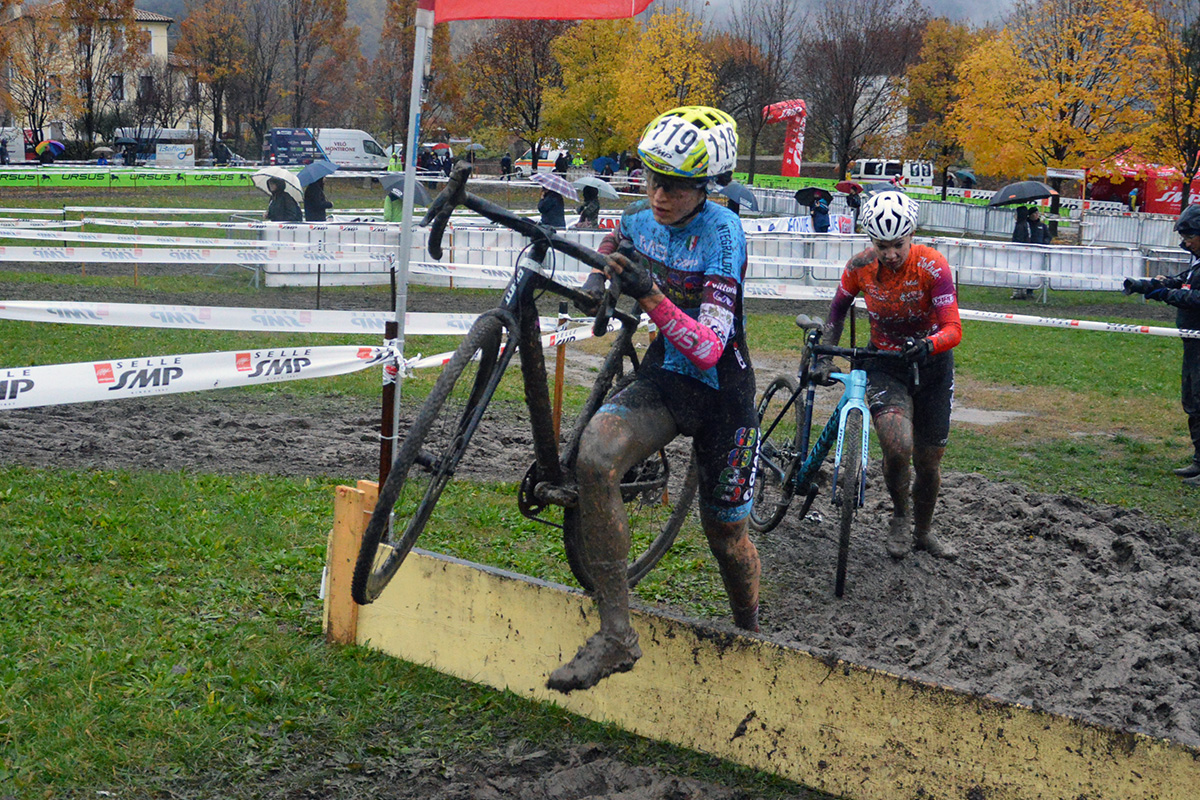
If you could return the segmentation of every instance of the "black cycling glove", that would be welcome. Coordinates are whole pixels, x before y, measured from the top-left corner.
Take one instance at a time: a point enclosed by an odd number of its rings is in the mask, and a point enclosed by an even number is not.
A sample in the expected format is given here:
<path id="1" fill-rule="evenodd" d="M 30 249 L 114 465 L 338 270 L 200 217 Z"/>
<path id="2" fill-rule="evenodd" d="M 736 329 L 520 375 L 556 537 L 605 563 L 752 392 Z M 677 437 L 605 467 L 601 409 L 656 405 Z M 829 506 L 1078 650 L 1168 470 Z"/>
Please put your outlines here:
<path id="1" fill-rule="evenodd" d="M 818 358 L 810 374 L 810 378 L 815 384 L 823 386 L 828 386 L 834 383 L 831 374 L 836 370 L 831 356 L 823 356 Z"/>
<path id="2" fill-rule="evenodd" d="M 639 300 L 652 292 L 656 287 L 654 277 L 650 270 L 644 266 L 640 257 L 628 258 L 623 253 L 618 256 L 610 256 L 621 268 L 619 280 L 621 293 Z"/>
<path id="3" fill-rule="evenodd" d="M 923 361 L 933 350 L 933 343 L 927 338 L 923 338 L 906 342 L 903 352 L 904 357 L 909 361 Z"/>

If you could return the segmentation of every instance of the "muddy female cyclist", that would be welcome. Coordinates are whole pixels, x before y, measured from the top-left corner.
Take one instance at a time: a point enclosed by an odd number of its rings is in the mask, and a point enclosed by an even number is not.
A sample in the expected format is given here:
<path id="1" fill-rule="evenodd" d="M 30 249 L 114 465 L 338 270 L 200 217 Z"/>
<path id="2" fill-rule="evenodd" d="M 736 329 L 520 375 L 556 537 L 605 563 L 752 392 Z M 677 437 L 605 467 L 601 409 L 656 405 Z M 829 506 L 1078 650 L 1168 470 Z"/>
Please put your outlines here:
<path id="1" fill-rule="evenodd" d="M 694 106 L 673 109 L 658 116 L 645 128 L 636 152 L 646 168 L 646 201 L 630 211 L 599 249 L 608 256 L 608 274 L 618 276 L 622 292 L 635 298 L 659 329 L 632 383 L 601 407 L 584 432 L 578 461 L 579 505 L 585 567 L 592 577 L 601 626 L 571 661 L 551 673 L 547 687 L 564 692 L 589 688 L 612 673 L 630 670 L 642 653 L 630 619 L 626 561 L 630 545 L 629 524 L 618 483 L 626 471 L 682 434 L 692 438 L 698 464 L 700 520 L 729 597 L 736 626 L 757 631 L 760 560 L 747 532 L 758 433 L 753 372 L 746 347 L 742 315 L 742 287 L 746 266 L 746 241 L 739 219 L 726 208 L 707 201 L 707 183 L 736 166 L 737 125 L 728 114 L 713 108 Z M 598 299 L 603 291 L 606 273 L 593 271 L 583 290 Z"/>
<path id="2" fill-rule="evenodd" d="M 952 349 L 961 341 L 962 332 L 954 283 L 945 257 L 933 248 L 912 243 L 920 206 L 901 191 L 884 191 L 870 196 L 861 203 L 860 221 L 872 245 L 851 259 L 843 272 L 824 328 L 823 343 L 838 344 L 846 315 L 856 296 L 863 293 L 870 320 L 870 345 L 881 350 L 902 351 L 920 367 L 916 383 L 907 365 L 882 360 L 867 369 L 867 399 L 881 447 L 885 482 L 894 507 L 885 546 L 891 557 L 902 560 L 913 547 L 940 558 L 954 558 L 957 552 L 932 531 L 932 520 L 940 485 L 940 465 L 948 438 L 954 374 Z M 833 363 L 824 359 L 814 377 L 825 381 Z"/>

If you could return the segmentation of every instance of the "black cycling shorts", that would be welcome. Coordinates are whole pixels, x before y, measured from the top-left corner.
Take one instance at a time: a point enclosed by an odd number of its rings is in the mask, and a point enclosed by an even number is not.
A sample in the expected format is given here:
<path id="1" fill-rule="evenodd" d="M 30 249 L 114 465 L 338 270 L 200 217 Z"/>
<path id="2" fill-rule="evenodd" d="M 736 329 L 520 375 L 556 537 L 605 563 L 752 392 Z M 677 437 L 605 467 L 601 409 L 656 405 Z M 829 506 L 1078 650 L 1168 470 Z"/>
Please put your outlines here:
<path id="1" fill-rule="evenodd" d="M 757 412 L 754 405 L 754 383 L 752 370 L 734 386 L 718 391 L 693 378 L 645 366 L 630 385 L 606 402 L 607 413 L 621 413 L 620 409 L 632 410 L 653 405 L 664 407 L 676 422 L 679 433 L 692 438 L 698 465 L 699 502 L 706 514 L 722 522 L 735 522 L 748 517 L 753 496 L 754 474 L 759 438 Z"/>
<path id="2" fill-rule="evenodd" d="M 898 410 L 912 422 L 914 442 L 929 447 L 945 447 L 948 440 L 954 388 L 953 351 L 927 358 L 919 368 L 919 385 L 913 387 L 908 365 L 879 362 L 882 366 L 875 366 L 867 369 L 868 384 L 866 394 L 867 402 L 873 417 L 888 410 Z"/>

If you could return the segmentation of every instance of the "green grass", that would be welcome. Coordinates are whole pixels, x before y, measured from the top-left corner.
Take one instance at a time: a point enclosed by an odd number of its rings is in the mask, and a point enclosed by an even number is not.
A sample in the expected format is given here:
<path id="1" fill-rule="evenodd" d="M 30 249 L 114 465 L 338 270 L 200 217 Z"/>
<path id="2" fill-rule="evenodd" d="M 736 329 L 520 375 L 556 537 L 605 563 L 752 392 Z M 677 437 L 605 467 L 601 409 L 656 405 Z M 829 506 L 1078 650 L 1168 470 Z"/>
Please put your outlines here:
<path id="1" fill-rule="evenodd" d="M 217 786 L 226 797 L 259 797 L 266 783 L 286 781 L 290 794 L 321 793 L 329 781 L 375 768 L 489 753 L 494 739 L 522 738 L 540 747 L 598 740 L 628 758 L 770 797 L 796 796 L 797 787 L 690 752 L 655 744 L 501 692 L 489 690 L 359 648 L 329 648 L 323 642 L 317 593 L 332 508 L 332 485 L 280 477 L 0 469 L 0 563 L 5 564 L 0 617 L 0 797 L 95 797 L 99 790 L 130 797 L 186 795 Z M 1185 423 L 1178 401 L 1179 342 L 1165 338 L 969 322 L 956 356 L 962 402 L 1035 413 L 995 428 L 955 426 L 944 465 L 1045 491 L 1144 509 L 1165 524 L 1195 530 L 1197 497 L 1168 474 L 1187 454 Z M 438 509 L 451 517 L 421 538 L 422 546 L 555 581 L 569 580 L 557 535 L 517 513 L 513 486 L 456 483 Z M 172 331 L 0 322 L 0 367 L 274 345 L 363 343 L 358 337 Z M 694 523 L 658 569 L 638 587 L 639 597 L 708 614 L 727 613 L 719 577 Z M 1009 310 L 1048 316 L 1075 316 L 1071 306 L 1093 305 L 1111 320 L 1137 319 L 1145 307 L 1113 293 L 1051 293 L 1049 306 L 1023 304 Z M 800 339 L 790 314 L 759 313 L 748 322 L 753 355 L 795 363 Z M 272 294 L 218 278 L 153 278 L 142 284 L 161 292 L 220 291 L 270 307 Z M 275 391 L 377 395 L 379 374 L 370 370 L 336 379 L 291 382 Z M 87 289 L 132 279 L 7 273 L 0 281 L 55 281 Z M 962 307 L 1004 308 L 1007 291 L 963 288 Z M 448 337 L 409 338 L 408 352 L 440 353 L 457 343 Z M 425 371 L 404 385 L 410 403 L 422 395 L 437 372 Z M 501 398 L 519 402 L 521 387 L 515 369 L 507 377 Z"/>
<path id="2" fill-rule="evenodd" d="M 224 787 L 223 797 L 256 797 L 278 772 L 287 775 L 288 794 L 319 789 L 325 780 L 386 764 L 479 756 L 515 737 L 541 747 L 595 740 L 622 751 L 624 757 L 773 796 L 791 795 L 796 787 L 692 753 L 660 745 L 573 717 L 559 710 L 455 679 L 360 648 L 330 648 L 322 639 L 318 594 L 333 487 L 318 482 L 262 477 L 53 471 L 0 469 L 1 560 L 6 570 L 0 601 L 9 612 L 0 616 L 0 796 L 93 797 L 102 790 L 129 797 L 165 796 L 208 784 Z M 528 526 L 502 513 L 488 521 L 498 532 L 483 549 L 530 541 Z M 531 564 L 548 561 L 540 546 L 523 546 L 507 566 L 538 571 Z M 483 488 L 476 502 L 507 507 L 493 489 Z M 487 557 L 477 545 L 463 545 L 461 553 Z"/>

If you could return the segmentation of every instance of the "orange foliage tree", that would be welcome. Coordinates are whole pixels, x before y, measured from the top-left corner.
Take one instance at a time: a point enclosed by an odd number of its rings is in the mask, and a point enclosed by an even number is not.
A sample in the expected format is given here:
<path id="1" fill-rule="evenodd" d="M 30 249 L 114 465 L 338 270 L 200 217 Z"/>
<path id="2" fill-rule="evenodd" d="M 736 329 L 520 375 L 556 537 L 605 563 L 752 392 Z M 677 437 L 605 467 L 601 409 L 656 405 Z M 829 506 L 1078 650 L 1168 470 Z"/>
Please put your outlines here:
<path id="1" fill-rule="evenodd" d="M 288 71 L 285 77 L 283 94 L 289 108 L 289 117 L 293 127 L 315 125 L 317 113 L 336 99 L 335 85 L 344 80 L 346 66 L 356 67 L 358 55 L 358 28 L 347 25 L 346 0 L 286 0 L 282 3 Z"/>
<path id="2" fill-rule="evenodd" d="M 246 68 L 247 45 L 241 23 L 245 9 L 242 0 L 210 0 L 194 11 L 182 22 L 180 37 L 175 53 L 198 84 L 204 86 L 213 122 L 212 134 L 214 147 L 224 128 L 224 103 L 229 89 Z"/>
<path id="3" fill-rule="evenodd" d="M 368 82 L 373 90 L 376 120 L 380 128 L 387 131 L 390 142 L 406 142 L 408 138 L 408 121 L 416 29 L 415 22 L 416 0 L 388 0 L 377 54 L 368 71 Z M 451 56 L 449 26 L 439 23 L 434 29 L 430 58 L 430 72 L 422 109 L 422 122 L 427 128 L 444 127 L 454 119 L 461 103 L 462 95 L 457 66 Z"/>
<path id="4" fill-rule="evenodd" d="M 997 36 L 978 45 L 963 62 L 954 119 L 960 143 L 973 154 L 977 168 L 988 173 L 1012 175 L 1044 174 L 1045 167 L 1104 169 L 1114 155 L 1131 148 L 1142 152 L 1148 144 L 1153 108 L 1146 100 L 1154 95 L 1154 70 L 1149 67 L 1163 57 L 1154 37 L 1152 17 L 1138 0 L 1018 0 L 1006 26 Z"/>
<path id="5" fill-rule="evenodd" d="M 1155 6 L 1155 35 L 1164 56 L 1152 66 L 1155 77 L 1157 118 L 1153 127 L 1152 154 L 1160 160 L 1177 168 L 1184 177 L 1183 185 L 1189 187 L 1200 171 L 1200 0 L 1164 0 Z M 1190 190 L 1181 194 L 1181 210 L 1191 203 Z"/>
<path id="6" fill-rule="evenodd" d="M 81 124 L 84 140 L 90 143 L 94 142 L 100 110 L 119 102 L 123 87 L 119 79 L 145 62 L 150 37 L 136 22 L 134 0 L 64 0 L 58 10 L 59 23 L 69 43 L 71 74 L 79 88 L 78 95 L 81 102 Z"/>

